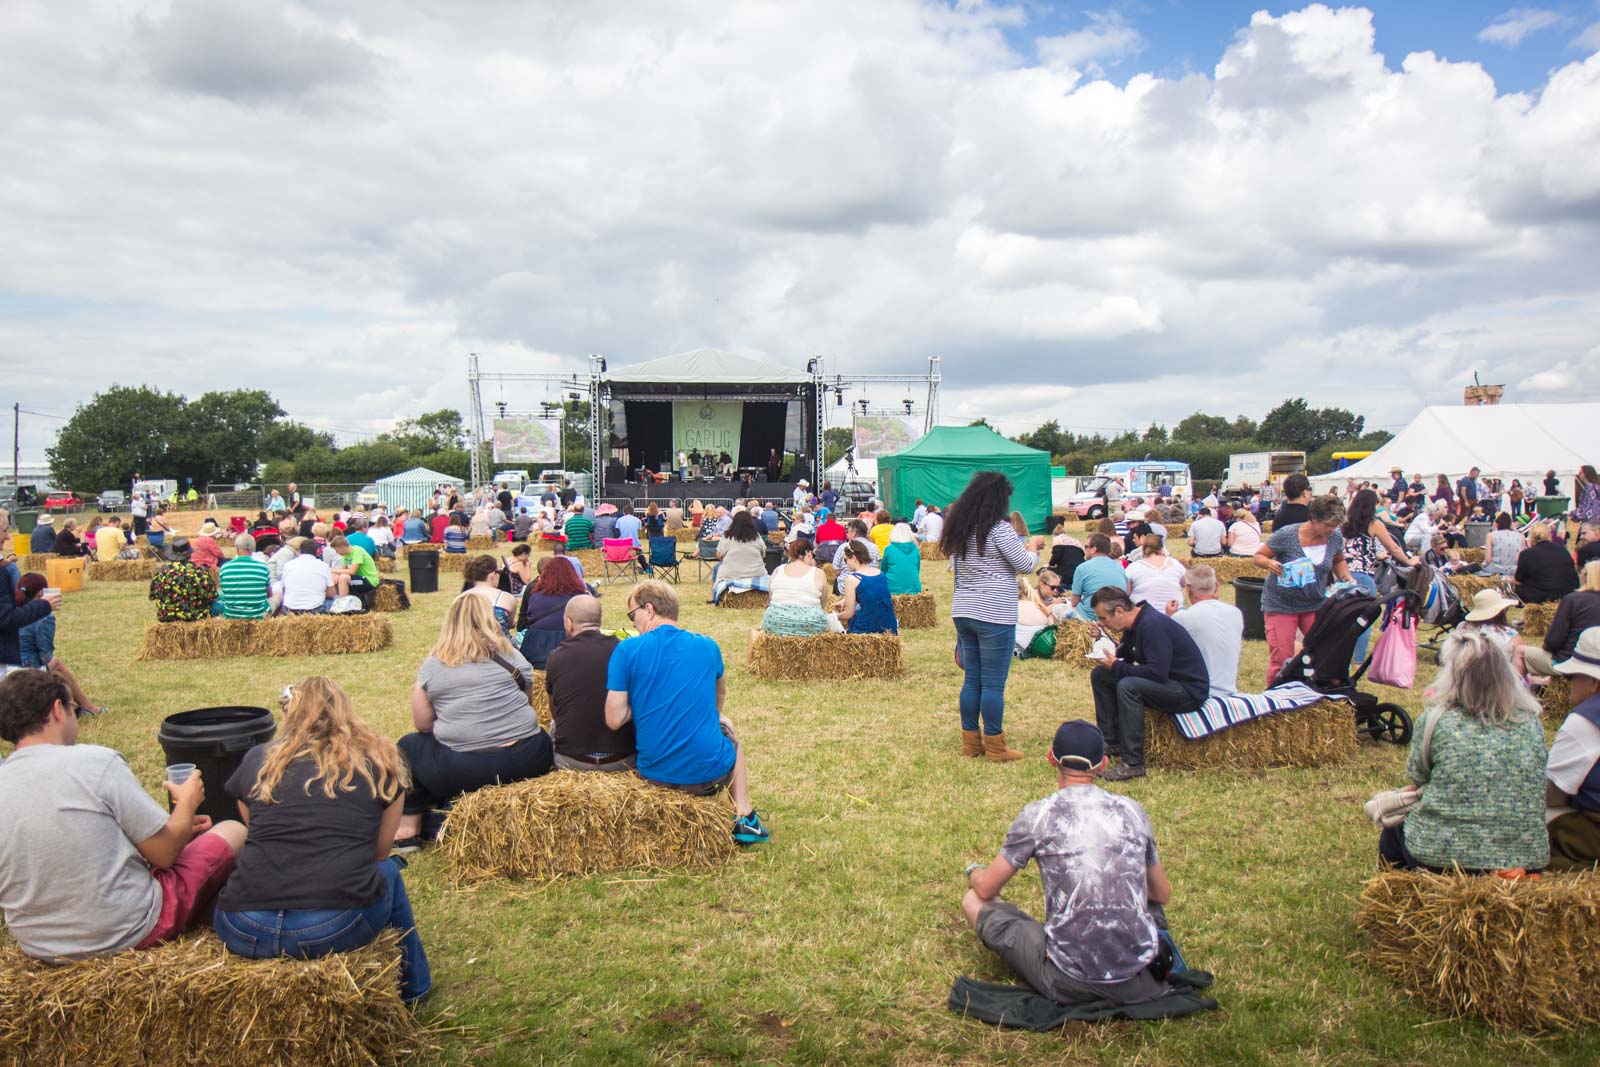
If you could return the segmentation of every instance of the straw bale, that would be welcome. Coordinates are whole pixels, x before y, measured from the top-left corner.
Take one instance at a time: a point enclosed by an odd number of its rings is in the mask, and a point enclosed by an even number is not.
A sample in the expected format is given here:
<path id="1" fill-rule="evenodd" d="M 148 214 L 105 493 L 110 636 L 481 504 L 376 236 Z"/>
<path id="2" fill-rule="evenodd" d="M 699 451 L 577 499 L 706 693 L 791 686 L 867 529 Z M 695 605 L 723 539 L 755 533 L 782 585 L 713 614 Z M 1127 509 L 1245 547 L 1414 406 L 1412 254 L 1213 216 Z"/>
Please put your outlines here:
<path id="1" fill-rule="evenodd" d="M 830 590 L 834 588 L 839 574 L 839 570 L 831 564 L 823 564 L 822 567 L 827 585 Z"/>
<path id="2" fill-rule="evenodd" d="M 1053 659 L 1065 661 L 1069 668 L 1088 671 L 1096 664 L 1085 657 L 1100 634 L 1099 625 L 1080 619 L 1069 618 L 1056 624 L 1056 643 Z"/>
<path id="3" fill-rule="evenodd" d="M 459 886 L 498 878 L 548 880 L 627 868 L 707 868 L 725 864 L 736 850 L 730 831 L 735 812 L 727 792 L 703 798 L 649 784 L 632 772 L 608 773 L 558 770 L 539 778 L 477 790 L 456 798 L 441 838 L 441 849 L 448 861 L 450 881 Z"/>
<path id="4" fill-rule="evenodd" d="M 833 681 L 903 677 L 905 672 L 902 641 L 897 634 L 850 634 L 828 633 L 804 637 L 780 636 L 753 629 L 750 633 L 747 666 L 753 676 L 763 680 Z"/>
<path id="5" fill-rule="evenodd" d="M 1180 770 L 1334 766 L 1348 763 L 1356 756 L 1357 740 L 1351 705 L 1343 701 L 1327 700 L 1305 708 L 1278 712 L 1230 727 L 1197 741 L 1186 740 L 1179 731 L 1171 714 L 1146 709 L 1145 755 L 1149 766 Z"/>
<path id="6" fill-rule="evenodd" d="M 94 561 L 88 563 L 85 569 L 85 577 L 90 582 L 149 581 L 163 564 L 153 559 L 138 559 L 136 560 L 119 560 L 102 562 Z"/>
<path id="7" fill-rule="evenodd" d="M 1236 577 L 1265 577 L 1267 572 L 1255 564 L 1252 556 L 1239 556 L 1225 555 L 1217 557 L 1191 559 L 1186 566 L 1208 565 L 1213 569 L 1220 584 L 1227 585 Z"/>
<path id="8" fill-rule="evenodd" d="M 1481 548 L 1462 548 L 1458 550 L 1460 557 L 1463 562 L 1471 564 L 1481 564 L 1485 561 L 1486 549 Z"/>
<path id="9" fill-rule="evenodd" d="M 535 669 L 533 672 L 532 685 L 530 692 L 530 702 L 535 711 L 539 724 L 549 730 L 553 723 L 553 715 L 545 682 L 545 671 Z"/>
<path id="10" fill-rule="evenodd" d="M 570 557 L 577 560 L 582 568 L 587 581 L 594 582 L 603 574 L 604 558 L 603 549 L 584 549 L 566 553 Z"/>
<path id="11" fill-rule="evenodd" d="M 1559 602 L 1528 604 L 1521 607 L 1521 635 L 1524 641 L 1531 643 L 1541 640 L 1548 631 Z"/>
<path id="12" fill-rule="evenodd" d="M 1541 695 L 1540 701 L 1544 715 L 1557 718 L 1564 718 L 1573 707 L 1572 697 L 1567 677 L 1559 672 L 1551 675 Z"/>
<path id="13" fill-rule="evenodd" d="M 149 1064 L 217 1063 L 237 1067 L 264 1067 L 309 1062 L 330 1067 L 399 1063 L 420 1052 L 437 1050 L 438 1043 L 400 999 L 398 933 L 386 932 L 370 946 L 313 960 L 250 960 L 231 955 L 208 931 L 151 949 L 55 966 L 28 960 L 14 947 L 0 952 L 0 1061 L 44 1067 L 130 1067 Z"/>
<path id="14" fill-rule="evenodd" d="M 943 560 L 947 558 L 937 542 L 932 542 L 922 541 L 918 543 L 922 560 Z"/>
<path id="15" fill-rule="evenodd" d="M 901 629 L 919 629 L 936 627 L 939 622 L 938 602 L 934 594 L 927 592 L 916 594 L 900 594 L 892 596 L 893 607 L 898 624 Z"/>
<path id="16" fill-rule="evenodd" d="M 398 558 L 404 561 L 412 552 L 427 552 L 442 553 L 444 545 L 431 542 L 421 542 L 401 545 L 398 550 Z"/>
<path id="17" fill-rule="evenodd" d="M 398 589 L 392 585 L 382 583 L 374 592 L 372 604 L 372 611 L 382 613 L 391 613 L 405 610 Z"/>
<path id="18" fill-rule="evenodd" d="M 53 553 L 31 553 L 18 556 L 16 563 L 22 573 L 46 573 L 49 561 L 62 558 Z"/>
<path id="19" fill-rule="evenodd" d="M 684 526 L 673 532 L 673 535 L 679 543 L 696 543 L 699 538 L 699 531 L 693 527 L 689 526 Z"/>
<path id="20" fill-rule="evenodd" d="M 391 646 L 394 632 L 387 614 L 291 615 L 259 619 L 236 619 L 214 618 L 199 622 L 152 623 L 147 626 L 138 660 L 178 660 L 262 656 L 320 655 L 375 652 Z"/>
<path id="21" fill-rule="evenodd" d="M 1448 580 L 1463 602 L 1470 602 L 1477 592 L 1486 589 L 1501 589 L 1502 578 L 1498 576 L 1486 576 L 1459 574 L 1449 576 Z"/>
<path id="22" fill-rule="evenodd" d="M 497 539 L 491 535 L 469 536 L 467 546 L 468 550 L 478 552 L 491 550 L 497 546 Z"/>
<path id="23" fill-rule="evenodd" d="M 396 573 L 399 569 L 395 558 L 384 556 L 379 556 L 375 560 L 379 573 Z"/>
<path id="24" fill-rule="evenodd" d="M 1368 881 L 1362 891 L 1354 922 L 1368 938 L 1365 950 L 1370 962 L 1405 992 L 1431 1008 L 1454 1016 L 1478 1016 L 1496 1028 L 1534 1031 L 1571 1030 L 1600 1025 L 1600 878 L 1592 873 L 1543 875 L 1535 880 L 1406 871 L 1387 871 Z"/>
<path id="25" fill-rule="evenodd" d="M 728 591 L 719 598 L 718 606 L 722 608 L 735 609 L 764 609 L 768 606 L 770 599 L 768 591 L 763 590 Z"/>

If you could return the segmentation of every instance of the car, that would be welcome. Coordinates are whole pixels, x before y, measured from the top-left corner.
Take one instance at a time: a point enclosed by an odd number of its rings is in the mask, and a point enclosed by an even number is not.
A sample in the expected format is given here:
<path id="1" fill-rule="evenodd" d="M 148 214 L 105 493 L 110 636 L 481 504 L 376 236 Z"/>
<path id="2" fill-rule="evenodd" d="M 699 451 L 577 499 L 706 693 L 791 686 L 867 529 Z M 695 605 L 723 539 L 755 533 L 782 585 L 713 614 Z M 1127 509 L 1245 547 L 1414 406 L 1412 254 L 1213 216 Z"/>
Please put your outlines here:
<path id="1" fill-rule="evenodd" d="M 71 492 L 57 492 L 49 495 L 45 502 L 44 508 L 47 512 L 58 511 L 76 512 L 83 510 L 84 500 Z"/>
<path id="2" fill-rule="evenodd" d="M 98 496 L 98 507 L 101 512 L 114 512 L 122 510 L 127 506 L 127 498 L 126 493 L 120 490 L 105 490 Z"/>
<path id="3" fill-rule="evenodd" d="M 381 503 L 382 499 L 377 485 L 373 483 L 362 487 L 356 495 L 356 503 L 368 507 Z"/>

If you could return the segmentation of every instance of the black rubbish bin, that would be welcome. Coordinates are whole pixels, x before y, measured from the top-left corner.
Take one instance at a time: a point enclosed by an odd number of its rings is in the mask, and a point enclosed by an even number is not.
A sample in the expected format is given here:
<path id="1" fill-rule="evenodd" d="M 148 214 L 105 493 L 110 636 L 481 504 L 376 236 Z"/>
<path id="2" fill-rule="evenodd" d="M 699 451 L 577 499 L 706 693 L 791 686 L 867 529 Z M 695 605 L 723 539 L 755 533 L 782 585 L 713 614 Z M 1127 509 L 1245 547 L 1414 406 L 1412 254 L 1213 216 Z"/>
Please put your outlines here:
<path id="1" fill-rule="evenodd" d="M 272 713 L 266 707 L 228 706 L 185 711 L 166 717 L 158 731 L 158 740 L 165 754 L 166 764 L 194 763 L 202 776 L 206 797 L 198 811 L 217 821 L 239 818 L 237 807 L 223 787 L 239 766 L 248 749 L 274 738 L 276 726 Z"/>
<path id="2" fill-rule="evenodd" d="M 411 552 L 407 554 L 411 593 L 433 593 L 438 591 L 439 553 L 431 552 Z"/>
<path id="3" fill-rule="evenodd" d="M 1265 640 L 1266 636 L 1261 601 L 1266 579 L 1255 577 L 1238 577 L 1233 580 L 1236 607 L 1241 611 L 1244 619 L 1243 637 L 1246 639 Z"/>

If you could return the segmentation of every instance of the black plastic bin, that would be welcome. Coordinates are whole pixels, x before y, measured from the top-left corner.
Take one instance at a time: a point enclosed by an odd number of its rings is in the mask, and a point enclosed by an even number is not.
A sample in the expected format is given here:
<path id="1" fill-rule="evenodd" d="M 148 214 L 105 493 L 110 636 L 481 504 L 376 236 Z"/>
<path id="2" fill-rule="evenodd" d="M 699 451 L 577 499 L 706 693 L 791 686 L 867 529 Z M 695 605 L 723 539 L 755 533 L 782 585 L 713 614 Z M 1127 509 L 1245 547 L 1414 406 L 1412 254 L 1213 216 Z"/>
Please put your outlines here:
<path id="1" fill-rule="evenodd" d="M 1266 579 L 1255 577 L 1238 577 L 1233 580 L 1236 607 L 1240 610 L 1244 618 L 1243 638 L 1247 639 L 1265 640 L 1266 636 L 1261 601 Z"/>
<path id="2" fill-rule="evenodd" d="M 277 728 L 272 714 L 266 707 L 226 706 L 185 711 L 166 717 L 158 731 L 158 740 L 165 754 L 165 764 L 194 763 L 202 776 L 206 798 L 198 810 L 216 821 L 239 818 L 237 806 L 223 788 L 249 749 L 273 738 Z"/>
<path id="3" fill-rule="evenodd" d="M 410 593 L 433 593 L 438 591 L 438 583 L 439 561 L 437 552 L 412 552 L 407 555 L 410 583 Z"/>

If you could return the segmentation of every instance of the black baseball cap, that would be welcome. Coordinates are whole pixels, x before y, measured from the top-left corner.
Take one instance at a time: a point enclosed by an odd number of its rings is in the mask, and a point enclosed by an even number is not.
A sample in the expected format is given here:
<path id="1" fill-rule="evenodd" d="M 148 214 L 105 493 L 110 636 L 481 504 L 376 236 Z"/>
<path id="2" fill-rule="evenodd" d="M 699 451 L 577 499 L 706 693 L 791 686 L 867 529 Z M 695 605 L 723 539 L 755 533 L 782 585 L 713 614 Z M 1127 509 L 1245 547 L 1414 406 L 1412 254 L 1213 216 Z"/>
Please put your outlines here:
<path id="1" fill-rule="evenodd" d="M 1076 770 L 1091 770 L 1101 765 L 1105 755 L 1105 745 L 1103 735 L 1096 725 L 1083 720 L 1071 720 L 1061 724 L 1056 732 L 1051 750 L 1058 764 Z"/>

